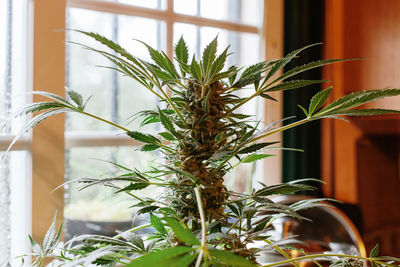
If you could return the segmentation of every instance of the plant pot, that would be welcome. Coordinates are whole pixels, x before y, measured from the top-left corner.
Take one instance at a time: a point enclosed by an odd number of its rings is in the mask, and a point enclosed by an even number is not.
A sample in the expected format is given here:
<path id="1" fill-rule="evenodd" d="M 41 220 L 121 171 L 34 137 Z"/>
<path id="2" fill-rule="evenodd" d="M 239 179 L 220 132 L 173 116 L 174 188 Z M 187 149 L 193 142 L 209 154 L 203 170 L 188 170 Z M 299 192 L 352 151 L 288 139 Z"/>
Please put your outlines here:
<path id="1" fill-rule="evenodd" d="M 129 230 L 132 226 L 132 220 L 122 221 L 101 221 L 85 220 L 73 219 L 65 218 L 65 241 L 69 240 L 73 237 L 78 235 L 87 234 L 91 234 L 109 236 L 114 236 L 118 234 L 118 232 Z"/>

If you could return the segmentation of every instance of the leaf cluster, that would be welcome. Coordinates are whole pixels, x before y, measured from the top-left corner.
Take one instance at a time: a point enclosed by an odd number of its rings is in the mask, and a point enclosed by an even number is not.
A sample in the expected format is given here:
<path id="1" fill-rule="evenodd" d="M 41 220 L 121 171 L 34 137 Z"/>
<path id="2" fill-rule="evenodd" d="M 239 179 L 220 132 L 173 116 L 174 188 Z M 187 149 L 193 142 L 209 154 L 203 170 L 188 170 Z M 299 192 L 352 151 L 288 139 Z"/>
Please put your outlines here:
<path id="1" fill-rule="evenodd" d="M 257 256 L 265 250 L 275 250 L 287 259 L 284 263 L 297 263 L 281 247 L 290 244 L 291 240 L 273 240 L 270 234 L 273 222 L 286 216 L 307 220 L 298 213 L 302 210 L 327 204 L 325 199 L 309 199 L 286 205 L 274 202 L 271 197 L 275 195 L 288 195 L 316 189 L 308 184 L 316 179 L 304 179 L 289 183 L 268 186 L 264 184 L 248 193 L 231 192 L 224 186 L 224 176 L 240 164 L 253 164 L 258 161 L 273 156 L 272 149 L 282 149 L 277 142 L 266 142 L 263 138 L 317 119 L 345 116 L 376 115 L 400 112 L 396 110 L 376 109 L 363 109 L 361 105 L 386 97 L 400 95 L 400 89 L 371 90 L 349 94 L 329 102 L 332 86 L 312 96 L 308 109 L 301 107 L 305 114 L 305 118 L 283 126 L 278 126 L 286 118 L 262 127 L 260 122 L 255 123 L 250 115 L 240 113 L 240 108 L 257 96 L 269 101 L 277 101 L 272 97 L 271 92 L 291 90 L 327 82 L 323 80 L 297 80 L 292 78 L 305 71 L 344 60 L 334 59 L 316 61 L 284 71 L 285 67 L 302 52 L 313 45 L 296 50 L 281 59 L 257 63 L 246 68 L 225 65 L 229 55 L 229 47 L 217 55 L 217 37 L 205 47 L 201 58 L 189 57 L 188 47 L 182 37 L 176 45 L 174 61 L 163 52 L 143 43 L 148 50 L 152 61 L 148 62 L 131 54 L 117 43 L 97 33 L 78 31 L 100 43 L 112 51 L 92 48 L 82 44 L 77 44 L 106 58 L 115 65 L 111 68 L 140 83 L 144 89 L 156 96 L 162 105 L 156 109 L 140 111 L 136 116 L 142 120 L 141 126 L 159 122 L 162 130 L 148 134 L 138 129 L 130 129 L 85 111 L 87 100 L 74 90 L 67 90 L 66 98 L 46 92 L 34 92 L 51 100 L 30 104 L 20 109 L 14 116 L 35 114 L 16 137 L 11 145 L 26 132 L 48 117 L 65 112 L 76 112 L 116 127 L 129 137 L 141 143 L 140 150 L 146 152 L 157 151 L 163 158 L 147 170 L 132 169 L 113 163 L 123 171 L 118 175 L 107 177 L 84 177 L 71 181 L 81 183 L 81 190 L 94 185 L 101 185 L 114 188 L 116 193 L 129 195 L 138 215 L 147 215 L 148 223 L 110 237 L 95 235 L 76 236 L 57 253 L 55 248 L 59 245 L 60 231 L 55 232 L 55 219 L 41 246 L 31 239 L 37 267 L 42 265 L 46 257 L 55 258 L 54 263 L 66 266 L 106 265 L 119 263 L 130 266 L 257 266 Z M 152 198 L 139 196 L 137 192 L 149 187 L 163 187 L 166 193 Z M 379 257 L 374 249 L 369 259 L 373 264 L 389 266 L 398 259 Z M 358 262 L 359 258 L 349 255 L 329 258 L 336 265 L 346 265 Z M 252 88 L 249 96 L 238 96 L 238 90 Z M 258 249 L 250 245 L 258 241 L 264 242 L 264 246 Z M 139 234 L 142 229 L 148 229 L 147 234 Z M 281 265 L 281 261 L 266 266 Z M 307 259 L 312 255 L 302 255 Z"/>

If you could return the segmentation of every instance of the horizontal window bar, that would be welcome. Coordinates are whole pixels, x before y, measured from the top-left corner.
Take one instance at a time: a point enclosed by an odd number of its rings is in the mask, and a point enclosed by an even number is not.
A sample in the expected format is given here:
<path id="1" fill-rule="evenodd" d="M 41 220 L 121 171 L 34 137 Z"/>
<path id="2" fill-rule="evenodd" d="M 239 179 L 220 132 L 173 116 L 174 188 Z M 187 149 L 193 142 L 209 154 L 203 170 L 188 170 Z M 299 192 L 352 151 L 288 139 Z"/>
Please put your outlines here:
<path id="1" fill-rule="evenodd" d="M 117 132 L 112 132 L 106 131 L 102 132 L 96 131 L 66 131 L 65 134 L 65 148 L 80 147 L 108 146 L 139 146 L 143 144 L 125 135 Z"/>
<path id="2" fill-rule="evenodd" d="M 16 141 L 10 150 L 10 151 L 23 150 L 29 149 L 28 148 L 30 144 L 30 139 L 26 137 L 22 137 Z M 9 146 L 13 139 L 14 139 L 15 135 L 0 135 L 0 151 L 4 151 L 8 149 Z"/>
<path id="3" fill-rule="evenodd" d="M 117 14 L 141 17 L 150 18 L 160 20 L 166 20 L 174 22 L 178 22 L 192 24 L 199 26 L 215 27 L 228 30 L 258 34 L 260 30 L 259 28 L 254 26 L 231 22 L 211 19 L 195 16 L 179 14 L 169 10 L 161 10 L 139 7 L 121 3 L 98 0 L 68 0 L 67 4 L 70 7 L 87 9 Z"/>

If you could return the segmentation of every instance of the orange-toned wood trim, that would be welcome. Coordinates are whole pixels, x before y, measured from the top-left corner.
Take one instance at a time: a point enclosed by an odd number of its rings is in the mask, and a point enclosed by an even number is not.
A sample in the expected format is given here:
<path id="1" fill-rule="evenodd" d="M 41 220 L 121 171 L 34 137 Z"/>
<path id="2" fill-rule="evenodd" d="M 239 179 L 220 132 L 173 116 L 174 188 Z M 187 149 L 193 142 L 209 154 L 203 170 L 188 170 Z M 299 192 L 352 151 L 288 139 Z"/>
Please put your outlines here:
<path id="1" fill-rule="evenodd" d="M 38 241 L 43 240 L 46 232 L 51 223 L 55 211 L 58 211 L 57 220 L 59 226 L 63 219 L 63 206 L 64 202 L 62 189 L 52 192 L 55 188 L 64 183 L 64 117 L 59 115 L 49 119 L 37 126 L 33 131 L 31 150 L 32 154 L 32 230 L 33 238 Z M 39 1 L 33 1 L 33 12 L 34 22 L 33 27 L 34 35 L 33 44 L 33 90 L 49 91 L 63 96 L 65 82 L 64 78 L 65 72 L 65 32 L 54 30 L 65 28 L 65 16 L 66 0 L 41 0 Z M 35 97 L 34 100 L 37 101 L 40 99 Z"/>
<path id="2" fill-rule="evenodd" d="M 349 123 L 338 120 L 324 120 L 321 125 L 321 165 L 322 178 L 326 183 L 323 187 L 323 191 L 326 196 L 332 197 L 350 203 L 357 203 L 357 183 L 356 154 L 356 141 L 361 135 L 361 131 Z M 325 35 L 324 58 L 346 58 L 345 48 L 346 38 L 345 32 L 346 18 L 346 0 L 325 0 Z M 342 96 L 346 93 L 345 82 L 345 63 L 338 63 L 324 68 L 323 71 L 323 79 L 331 80 L 334 89 L 329 100 L 332 101 Z"/>
<path id="3" fill-rule="evenodd" d="M 325 0 L 325 21 L 324 52 L 324 58 L 341 58 L 343 55 L 343 37 L 344 5 L 343 0 Z M 335 164 L 334 159 L 334 121 L 330 120 L 323 120 L 321 123 L 321 175 L 322 179 L 325 183 L 322 188 L 325 196 L 330 197 L 334 197 L 335 194 L 334 189 Z M 335 89 L 329 100 L 332 101 L 336 95 L 338 90 L 343 89 L 343 82 L 340 78 L 343 74 L 343 69 L 341 65 L 331 65 L 331 66 L 323 68 L 323 79 L 332 81 Z"/>
<path id="4" fill-rule="evenodd" d="M 274 60 L 283 57 L 284 26 L 284 0 L 264 0 L 264 27 L 265 59 L 268 60 Z M 267 184 L 274 184 L 282 182 L 282 152 L 276 149 L 276 156 L 264 160 L 263 163 L 264 177 L 263 182 Z M 271 123 L 282 119 L 283 113 L 283 97 L 282 92 L 273 92 L 272 96 L 278 100 L 278 102 L 270 101 L 265 101 L 264 106 L 264 119 L 265 123 Z M 282 134 L 278 134 L 271 137 L 268 141 L 273 141 L 282 140 Z"/>

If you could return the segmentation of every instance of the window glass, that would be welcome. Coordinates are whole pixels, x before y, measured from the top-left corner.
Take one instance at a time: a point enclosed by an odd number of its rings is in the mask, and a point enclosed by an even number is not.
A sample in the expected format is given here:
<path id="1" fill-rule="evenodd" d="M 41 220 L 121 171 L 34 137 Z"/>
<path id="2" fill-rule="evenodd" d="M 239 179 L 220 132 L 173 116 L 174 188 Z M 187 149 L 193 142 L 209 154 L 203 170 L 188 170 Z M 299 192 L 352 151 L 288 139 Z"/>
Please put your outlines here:
<path id="1" fill-rule="evenodd" d="M 190 55 L 191 54 L 195 53 L 197 57 L 200 55 L 208 43 L 218 35 L 218 49 L 217 53 L 221 53 L 228 45 L 230 46 L 229 51 L 233 54 L 228 57 L 227 66 L 232 65 L 241 65 L 239 66 L 254 64 L 260 60 L 260 36 L 256 34 L 236 32 L 234 31 L 229 31 L 212 27 L 202 27 L 190 24 L 180 23 L 174 23 L 174 43 L 176 43 L 181 36 L 183 36 L 188 46 Z"/>
<path id="2" fill-rule="evenodd" d="M 29 229 L 29 221 L 27 217 L 30 213 L 29 209 L 31 201 L 30 196 L 30 182 L 26 180 L 27 174 L 27 157 L 28 153 L 25 151 L 10 151 L 7 155 L 1 162 L 0 167 L 0 263 L 11 256 L 15 256 L 20 255 L 27 251 L 24 247 L 27 243 L 27 237 Z"/>
<path id="3" fill-rule="evenodd" d="M 15 109 L 23 105 L 27 101 L 26 93 L 28 84 L 26 72 L 27 72 L 27 37 L 26 33 L 27 1 L 19 1 L 5 0 L 0 2 L 0 136 L 0 147 L 5 149 L 8 145 L 12 138 L 22 126 L 24 119 L 20 118 L 10 120 L 8 124 L 4 127 L 2 125 L 10 116 Z M 26 151 L 11 151 L 2 159 L 4 151 L 0 151 L 0 265 L 7 259 L 18 254 L 23 254 L 27 251 L 26 247 L 29 224 L 30 220 L 28 207 L 29 207 L 28 197 L 30 196 L 30 192 L 29 181 L 26 174 Z"/>
<path id="4" fill-rule="evenodd" d="M 166 7 L 166 0 L 103 0 L 105 1 L 109 1 L 121 3 L 141 7 L 155 9 L 165 9 Z"/>
<path id="5" fill-rule="evenodd" d="M 136 168 L 141 171 L 149 170 L 149 168 L 156 157 L 156 153 L 153 154 L 146 152 L 137 151 L 136 147 L 77 147 L 68 149 L 66 159 L 66 183 L 77 178 L 104 178 L 118 175 L 129 172 L 111 163 L 111 161 L 132 170 Z M 133 202 L 131 197 L 127 194 L 121 193 L 115 194 L 116 189 L 99 185 L 90 187 L 80 191 L 79 189 L 82 184 L 76 183 L 67 183 L 65 190 L 65 218 L 69 220 L 75 220 L 95 222 L 131 222 L 133 217 L 134 209 L 130 208 Z M 160 193 L 151 186 L 146 189 L 139 192 L 135 192 L 135 195 L 144 196 L 152 196 L 157 197 Z M 67 227 L 67 232 L 74 230 Z M 66 233 L 71 237 L 74 233 Z M 119 187 L 125 184 L 119 183 Z"/>
<path id="6" fill-rule="evenodd" d="M 87 107 L 87 111 L 125 126 L 130 121 L 130 117 L 141 110 L 155 107 L 156 100 L 154 95 L 144 89 L 136 82 L 131 79 L 105 67 L 112 67 L 109 61 L 96 53 L 88 51 L 77 45 L 71 44 L 68 47 L 68 55 L 67 66 L 68 70 L 67 85 L 70 89 L 78 91 L 86 98 L 91 97 Z M 147 49 L 135 39 L 139 39 L 158 49 L 165 49 L 165 23 L 155 20 L 135 17 L 119 16 L 106 13 L 77 9 L 69 9 L 70 28 L 96 32 L 108 37 L 111 37 L 134 55 L 149 60 Z M 75 114 L 67 114 L 67 131 L 84 130 L 116 130 L 101 122 Z M 104 47 L 80 34 L 73 32 L 68 32 L 68 39 L 97 48 L 105 49 Z M 130 128 L 138 127 L 139 121 L 134 121 Z"/>
<path id="7" fill-rule="evenodd" d="M 24 77 L 26 77 L 26 46 L 25 48 L 27 38 L 25 33 L 26 5 L 25 1 L 0 1 L 0 124 L 9 117 L 12 110 L 23 105 L 26 101 L 27 81 Z M 15 118 L 8 125 L 0 134 L 14 134 L 19 130 L 22 125 L 24 120 L 21 118 Z"/>
<path id="8" fill-rule="evenodd" d="M 205 17 L 206 18 L 246 24 L 255 26 L 259 26 L 261 23 L 263 11 L 263 0 L 217 0 L 219 1 L 211 0 L 174 0 L 174 11 L 177 13 L 188 15 Z"/>

